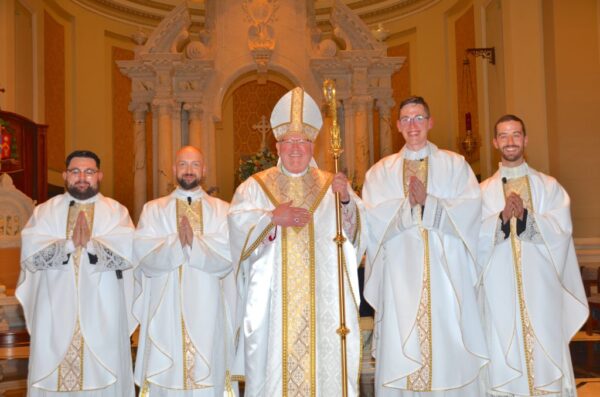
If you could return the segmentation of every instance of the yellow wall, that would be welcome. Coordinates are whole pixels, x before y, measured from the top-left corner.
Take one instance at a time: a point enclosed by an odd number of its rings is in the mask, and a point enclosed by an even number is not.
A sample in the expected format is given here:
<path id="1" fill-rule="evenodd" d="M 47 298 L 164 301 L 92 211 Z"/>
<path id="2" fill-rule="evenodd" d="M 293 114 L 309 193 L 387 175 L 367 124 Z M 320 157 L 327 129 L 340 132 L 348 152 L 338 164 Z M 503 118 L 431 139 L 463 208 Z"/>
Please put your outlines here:
<path id="1" fill-rule="evenodd" d="M 600 2 L 596 0 L 580 0 L 568 2 L 557 0 L 543 1 L 544 45 L 544 57 L 546 76 L 546 91 L 549 161 L 550 172 L 567 190 L 571 197 L 574 226 L 574 235 L 581 237 L 589 237 L 600 236 L 600 158 L 598 154 L 600 148 L 600 124 L 597 119 L 600 108 Z"/>
<path id="2" fill-rule="evenodd" d="M 18 75 L 13 60 L 15 56 L 15 22 L 15 10 L 24 7 L 32 16 L 32 50 L 33 92 L 29 101 L 33 110 L 30 116 L 35 122 L 47 123 L 46 102 L 49 98 L 45 93 L 45 89 L 64 90 L 57 95 L 64 97 L 64 126 L 60 127 L 65 138 L 56 142 L 49 139 L 49 158 L 57 157 L 49 165 L 49 182 L 59 186 L 63 184 L 60 174 L 63 168 L 64 155 L 75 149 L 92 149 L 101 157 L 104 178 L 101 188 L 103 193 L 113 196 L 115 177 L 112 135 L 112 88 L 111 65 L 112 53 L 106 49 L 113 46 L 132 50 L 134 45 L 128 37 L 139 28 L 94 14 L 72 2 L 48 0 L 30 0 L 16 4 L 18 0 L 2 0 L 0 4 L 0 42 L 8 44 L 0 46 L 0 86 L 8 89 L 6 94 L 0 94 L 0 105 L 4 110 L 26 113 L 20 104 L 24 99 L 16 99 L 14 92 L 23 87 L 16 87 L 15 82 Z M 45 13 L 61 27 L 64 34 L 64 53 L 47 52 L 44 46 L 44 17 Z M 57 59 L 64 59 L 64 82 L 56 87 L 54 79 L 48 87 L 45 80 L 45 71 L 54 67 Z M 26 55 L 20 54 L 20 58 L 27 59 Z"/>

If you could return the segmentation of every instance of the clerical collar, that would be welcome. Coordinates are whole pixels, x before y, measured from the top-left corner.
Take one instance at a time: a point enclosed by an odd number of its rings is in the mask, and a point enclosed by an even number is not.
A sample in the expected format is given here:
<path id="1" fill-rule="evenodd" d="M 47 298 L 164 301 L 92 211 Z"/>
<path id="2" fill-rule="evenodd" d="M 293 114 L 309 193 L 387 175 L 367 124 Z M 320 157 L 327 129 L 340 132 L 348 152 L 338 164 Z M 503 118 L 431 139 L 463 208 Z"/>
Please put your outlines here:
<path id="1" fill-rule="evenodd" d="M 74 202 L 78 204 L 89 204 L 93 203 L 97 201 L 99 197 L 99 193 L 98 193 L 93 196 L 89 198 L 84 200 L 78 199 L 72 196 L 70 193 L 66 192 L 67 197 L 69 201 L 70 202 Z"/>
<path id="2" fill-rule="evenodd" d="M 281 164 L 280 167 L 281 172 L 285 175 L 291 177 L 301 177 L 305 175 L 308 171 L 310 167 L 310 165 L 303 171 L 299 173 L 293 173 L 289 171 L 285 168 L 283 164 Z"/>
<path id="3" fill-rule="evenodd" d="M 518 166 L 514 167 L 504 167 L 501 162 L 499 166 L 500 174 L 502 178 L 511 179 L 519 178 L 528 174 L 528 166 L 526 162 L 524 162 Z"/>
<path id="4" fill-rule="evenodd" d="M 179 199 L 183 199 L 187 201 L 188 197 L 192 200 L 190 201 L 195 201 L 201 199 L 205 193 L 201 187 L 200 186 L 193 190 L 185 190 L 178 186 L 174 192 L 175 197 Z"/>
<path id="5" fill-rule="evenodd" d="M 402 155 L 404 159 L 409 160 L 421 160 L 429 156 L 430 154 L 430 149 L 429 144 L 426 144 L 425 146 L 417 151 L 414 151 L 409 149 L 405 146 L 402 150 Z"/>

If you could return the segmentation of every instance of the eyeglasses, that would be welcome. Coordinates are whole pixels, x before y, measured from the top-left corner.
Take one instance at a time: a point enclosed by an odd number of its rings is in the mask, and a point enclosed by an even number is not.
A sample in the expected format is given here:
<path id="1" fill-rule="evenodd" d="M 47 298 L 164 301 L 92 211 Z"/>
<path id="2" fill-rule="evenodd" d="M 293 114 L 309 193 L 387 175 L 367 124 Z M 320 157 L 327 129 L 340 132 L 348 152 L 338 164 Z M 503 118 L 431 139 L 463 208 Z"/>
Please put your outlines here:
<path id="1" fill-rule="evenodd" d="M 75 177 L 79 177 L 82 175 L 86 178 L 92 178 L 98 171 L 99 170 L 89 168 L 84 170 L 76 168 L 72 168 L 74 169 L 67 169 L 67 173 Z"/>
<path id="2" fill-rule="evenodd" d="M 286 139 L 279 142 L 286 145 L 290 145 L 290 146 L 295 144 L 300 145 L 306 145 L 311 143 L 311 141 L 310 140 L 302 139 Z"/>
<path id="3" fill-rule="evenodd" d="M 427 116 L 421 115 L 417 115 L 412 117 L 405 116 L 400 118 L 399 121 L 402 126 L 406 126 L 413 122 L 416 124 L 422 124 L 427 120 L 430 118 Z"/>

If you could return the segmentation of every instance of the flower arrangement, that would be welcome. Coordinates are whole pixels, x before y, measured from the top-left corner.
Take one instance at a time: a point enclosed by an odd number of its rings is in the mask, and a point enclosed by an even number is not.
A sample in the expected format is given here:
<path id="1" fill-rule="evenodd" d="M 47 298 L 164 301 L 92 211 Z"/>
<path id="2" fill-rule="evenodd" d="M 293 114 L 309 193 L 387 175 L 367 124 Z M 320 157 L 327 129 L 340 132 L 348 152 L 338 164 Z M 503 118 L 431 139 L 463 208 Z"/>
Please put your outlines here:
<path id="1" fill-rule="evenodd" d="M 267 148 L 266 148 L 245 159 L 240 159 L 238 171 L 238 177 L 241 183 L 242 182 L 254 174 L 263 170 L 267 169 L 276 165 L 279 158 Z"/>
<path id="2" fill-rule="evenodd" d="M 16 140 L 13 135 L 13 131 L 8 122 L 0 118 L 0 160 L 13 159 L 17 159 L 17 153 Z"/>

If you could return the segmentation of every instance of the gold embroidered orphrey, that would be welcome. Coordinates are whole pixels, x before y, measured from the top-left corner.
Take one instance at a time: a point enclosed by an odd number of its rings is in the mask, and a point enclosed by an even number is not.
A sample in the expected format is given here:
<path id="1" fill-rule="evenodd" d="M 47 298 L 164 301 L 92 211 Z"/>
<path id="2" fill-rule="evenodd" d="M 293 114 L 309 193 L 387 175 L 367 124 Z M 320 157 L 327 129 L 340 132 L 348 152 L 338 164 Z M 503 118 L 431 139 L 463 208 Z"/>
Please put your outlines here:
<path id="1" fill-rule="evenodd" d="M 58 374 L 57 391 L 71 392 L 83 390 L 84 369 L 83 367 L 85 342 L 81 330 L 79 317 L 77 317 L 76 323 L 72 338 L 64 358 L 58 366 Z M 89 203 L 85 204 L 79 203 L 75 203 L 69 207 L 66 229 L 66 236 L 67 240 L 72 239 L 74 228 L 80 212 L 84 213 L 90 231 L 93 230 L 94 208 L 94 203 Z M 73 255 L 73 261 L 74 267 L 76 288 L 79 289 L 79 274 L 81 251 L 81 247 L 77 247 Z"/>
<path id="2" fill-rule="evenodd" d="M 510 221 L 510 233 L 514 264 L 519 308 L 523 338 L 523 343 L 526 362 L 527 373 L 529 392 L 530 395 L 544 395 L 548 392 L 534 388 L 534 358 L 535 334 L 528 315 L 526 304 L 524 298 L 522 274 L 522 259 L 521 242 L 517 235 L 516 224 L 516 218 L 512 217 Z M 528 211 L 530 215 L 533 211 L 532 198 L 529 180 L 528 176 L 524 176 L 508 180 L 504 185 L 504 193 L 506 198 L 513 192 L 519 195 L 523 201 L 523 205 Z"/>
<path id="3" fill-rule="evenodd" d="M 197 350 L 192 341 L 187 331 L 183 315 L 182 313 L 181 318 L 182 346 L 183 352 L 183 386 L 184 390 L 201 389 L 209 386 L 195 384 L 194 375 L 196 363 Z M 203 222 L 202 201 L 198 200 L 188 203 L 186 200 L 176 199 L 176 210 L 177 226 L 181 223 L 183 216 L 187 217 L 193 231 L 194 235 L 203 235 Z M 183 269 L 180 265 L 179 270 L 179 280 L 180 292 L 182 289 L 182 285 Z M 180 312 L 183 313 L 183 306 L 180 300 Z"/>
<path id="4" fill-rule="evenodd" d="M 432 363 L 433 365 L 432 338 L 431 299 L 431 286 L 428 231 L 420 226 L 420 230 L 424 244 L 424 254 L 423 273 L 421 294 L 416 321 L 421 357 L 422 366 L 414 372 L 408 375 L 407 382 L 407 389 L 413 391 L 424 392 L 431 391 L 432 385 Z M 420 160 L 403 160 L 403 185 L 405 197 L 408 197 L 409 185 L 411 177 L 415 177 L 423 183 L 426 189 L 428 178 L 428 158 Z M 416 205 L 413 209 L 416 213 L 417 220 L 421 221 L 421 207 Z"/>
<path id="5" fill-rule="evenodd" d="M 282 228 L 282 376 L 282 397 L 316 397 L 316 299 L 314 223 L 312 219 L 305 227 L 290 227 Z M 274 167 L 253 176 L 275 207 L 280 203 L 291 201 L 293 206 L 308 209 L 312 214 L 316 210 L 332 181 L 333 175 L 311 168 L 303 177 L 288 177 L 281 173 L 278 168 Z"/>

